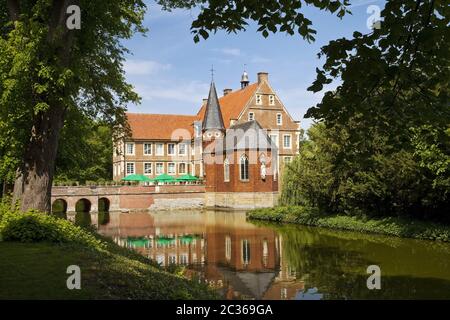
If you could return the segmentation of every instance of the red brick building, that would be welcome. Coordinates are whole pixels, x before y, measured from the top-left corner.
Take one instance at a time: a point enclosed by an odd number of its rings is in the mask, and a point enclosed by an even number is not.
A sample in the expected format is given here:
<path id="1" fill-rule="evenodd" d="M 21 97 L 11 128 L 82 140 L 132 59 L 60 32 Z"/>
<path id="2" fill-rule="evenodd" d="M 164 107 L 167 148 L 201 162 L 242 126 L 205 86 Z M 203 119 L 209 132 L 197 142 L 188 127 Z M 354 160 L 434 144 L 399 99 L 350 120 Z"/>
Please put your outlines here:
<path id="1" fill-rule="evenodd" d="M 290 162 L 298 152 L 300 128 L 299 123 L 292 118 L 269 83 L 268 74 L 263 72 L 258 73 L 258 82 L 249 84 L 248 74 L 244 72 L 241 81 L 239 90 L 225 89 L 222 97 L 218 97 L 214 83 L 212 82 L 208 99 L 204 99 L 203 103 L 197 114 L 192 116 L 172 115 L 142 114 L 128 113 L 128 120 L 132 134 L 130 138 L 115 146 L 113 161 L 114 179 L 119 180 L 128 174 L 143 174 L 152 177 L 165 173 L 176 177 L 187 173 L 204 178 L 207 186 L 206 205 L 245 207 L 258 202 L 262 206 L 272 205 L 276 200 L 279 181 L 279 173 L 285 163 Z"/>

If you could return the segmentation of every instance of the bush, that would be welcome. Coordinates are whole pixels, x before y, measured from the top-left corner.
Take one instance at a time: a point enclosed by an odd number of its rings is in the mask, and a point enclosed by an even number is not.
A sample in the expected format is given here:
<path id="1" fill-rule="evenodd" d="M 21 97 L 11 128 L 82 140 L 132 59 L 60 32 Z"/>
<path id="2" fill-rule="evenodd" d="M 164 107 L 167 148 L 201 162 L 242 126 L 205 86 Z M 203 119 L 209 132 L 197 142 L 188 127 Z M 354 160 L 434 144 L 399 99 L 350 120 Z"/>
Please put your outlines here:
<path id="1" fill-rule="evenodd" d="M 434 240 L 450 242 L 450 226 L 443 225 L 429 222 L 392 217 L 382 218 L 374 218 L 370 219 L 362 217 L 358 217 L 342 215 L 320 215 L 316 209 L 298 206 L 293 206 L 289 207 L 281 207 L 252 210 L 247 214 L 250 219 L 300 224 L 303 225 L 345 230 L 367 233 L 375 233 L 393 236 L 419 239 L 426 240 Z"/>
<path id="2" fill-rule="evenodd" d="M 68 243 L 79 244 L 94 249 L 103 249 L 107 246 L 93 234 L 86 230 L 73 224 L 69 221 L 58 218 L 47 214 L 34 211 L 23 213 L 7 210 L 3 207 L 0 211 L 0 238 L 4 241 L 37 242 L 46 241 L 56 243 Z"/>

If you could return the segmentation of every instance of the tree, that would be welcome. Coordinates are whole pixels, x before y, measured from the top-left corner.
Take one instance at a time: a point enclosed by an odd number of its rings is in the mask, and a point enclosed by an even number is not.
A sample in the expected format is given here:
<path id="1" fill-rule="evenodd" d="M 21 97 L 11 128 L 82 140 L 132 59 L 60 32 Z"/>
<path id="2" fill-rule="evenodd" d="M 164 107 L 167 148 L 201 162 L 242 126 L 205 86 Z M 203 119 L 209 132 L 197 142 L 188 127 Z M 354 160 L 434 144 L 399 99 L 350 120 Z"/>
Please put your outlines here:
<path id="1" fill-rule="evenodd" d="M 337 0 L 333 1 L 327 0 L 286 0 L 282 1 L 268 0 L 181 0 L 158 0 L 157 2 L 162 5 L 164 9 L 169 10 L 177 8 L 184 8 L 189 9 L 196 8 L 200 9 L 199 15 L 192 23 L 191 28 L 195 42 L 200 41 L 200 37 L 206 40 L 209 36 L 209 32 L 216 32 L 222 30 L 235 33 L 244 30 L 249 21 L 255 21 L 258 25 L 258 32 L 261 32 L 264 37 L 268 37 L 269 33 L 284 32 L 291 35 L 298 34 L 309 42 L 314 41 L 316 32 L 312 27 L 312 21 L 305 17 L 302 12 L 302 8 L 308 5 L 332 13 L 336 13 L 338 17 L 343 17 L 348 11 L 349 0 Z"/>
<path id="2" fill-rule="evenodd" d="M 104 122 L 93 120 L 74 109 L 75 114 L 68 114 L 66 118 L 65 125 L 61 133 L 61 141 L 59 146 L 56 160 L 55 181 L 74 182 L 80 182 L 105 180 L 109 181 L 112 180 L 112 170 L 113 138 L 112 129 Z"/>
<path id="3" fill-rule="evenodd" d="M 124 55 L 129 51 L 119 41 L 132 37 L 133 33 L 146 31 L 142 24 L 146 7 L 142 0 L 102 1 L 72 0 L 38 0 L 34 1 L 0 0 L 0 134 L 1 138 L 0 151 L 2 174 L 7 170 L 18 168 L 16 172 L 13 201 L 19 201 L 22 211 L 31 208 L 46 211 L 50 211 L 50 195 L 59 138 L 67 115 L 71 109 L 77 109 L 92 118 L 98 118 L 124 129 L 126 103 L 139 101 L 137 94 L 133 92 L 131 85 L 126 83 L 123 70 Z M 67 19 L 77 19 L 73 4 L 81 9 L 81 30 L 68 28 Z"/>
<path id="4" fill-rule="evenodd" d="M 342 81 L 336 90 L 326 92 L 321 102 L 317 106 L 310 108 L 306 116 L 327 121 L 327 126 L 342 125 L 350 121 L 354 123 L 351 133 L 353 146 L 362 144 L 376 133 L 388 137 L 393 145 L 401 146 L 410 140 L 411 128 L 429 124 L 444 131 L 450 122 L 449 95 L 448 87 L 450 76 L 450 38 L 449 27 L 450 9 L 446 1 L 434 0 L 416 0 L 394 1 L 386 1 L 385 9 L 381 12 L 382 19 L 381 27 L 368 34 L 354 33 L 352 39 L 343 38 L 332 41 L 321 49 L 319 56 L 324 56 L 326 60 L 322 68 L 317 70 L 317 77 L 309 90 L 315 92 L 323 90 L 324 85 L 331 83 L 335 80 Z"/>

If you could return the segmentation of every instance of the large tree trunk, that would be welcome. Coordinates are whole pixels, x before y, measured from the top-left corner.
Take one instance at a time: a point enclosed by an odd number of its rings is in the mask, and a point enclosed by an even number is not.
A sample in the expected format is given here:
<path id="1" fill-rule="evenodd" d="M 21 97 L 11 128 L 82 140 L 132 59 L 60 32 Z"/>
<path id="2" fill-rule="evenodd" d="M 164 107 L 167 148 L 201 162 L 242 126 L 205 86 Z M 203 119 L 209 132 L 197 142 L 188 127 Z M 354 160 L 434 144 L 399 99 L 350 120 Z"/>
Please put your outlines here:
<path id="1" fill-rule="evenodd" d="M 38 114 L 34 121 L 31 138 L 26 149 L 22 165 L 18 170 L 14 186 L 13 201 L 13 205 L 19 203 L 20 209 L 24 211 L 31 209 L 35 209 L 45 212 L 51 212 L 51 193 L 54 171 L 54 166 L 56 158 L 58 146 L 58 142 L 63 123 L 65 111 L 64 107 L 53 106 L 45 112 Z"/>

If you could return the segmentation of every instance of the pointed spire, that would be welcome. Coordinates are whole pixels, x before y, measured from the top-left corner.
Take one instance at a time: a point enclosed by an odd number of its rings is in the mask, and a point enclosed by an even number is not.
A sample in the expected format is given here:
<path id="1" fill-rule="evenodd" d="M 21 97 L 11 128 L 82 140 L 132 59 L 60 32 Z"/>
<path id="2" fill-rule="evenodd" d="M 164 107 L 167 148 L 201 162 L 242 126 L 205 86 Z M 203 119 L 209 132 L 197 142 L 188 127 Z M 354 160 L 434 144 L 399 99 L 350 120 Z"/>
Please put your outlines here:
<path id="1" fill-rule="evenodd" d="M 214 82 L 212 80 L 210 88 L 209 95 L 206 107 L 205 116 L 203 120 L 203 130 L 209 130 L 214 129 L 221 130 L 225 130 L 223 119 L 217 93 Z"/>

